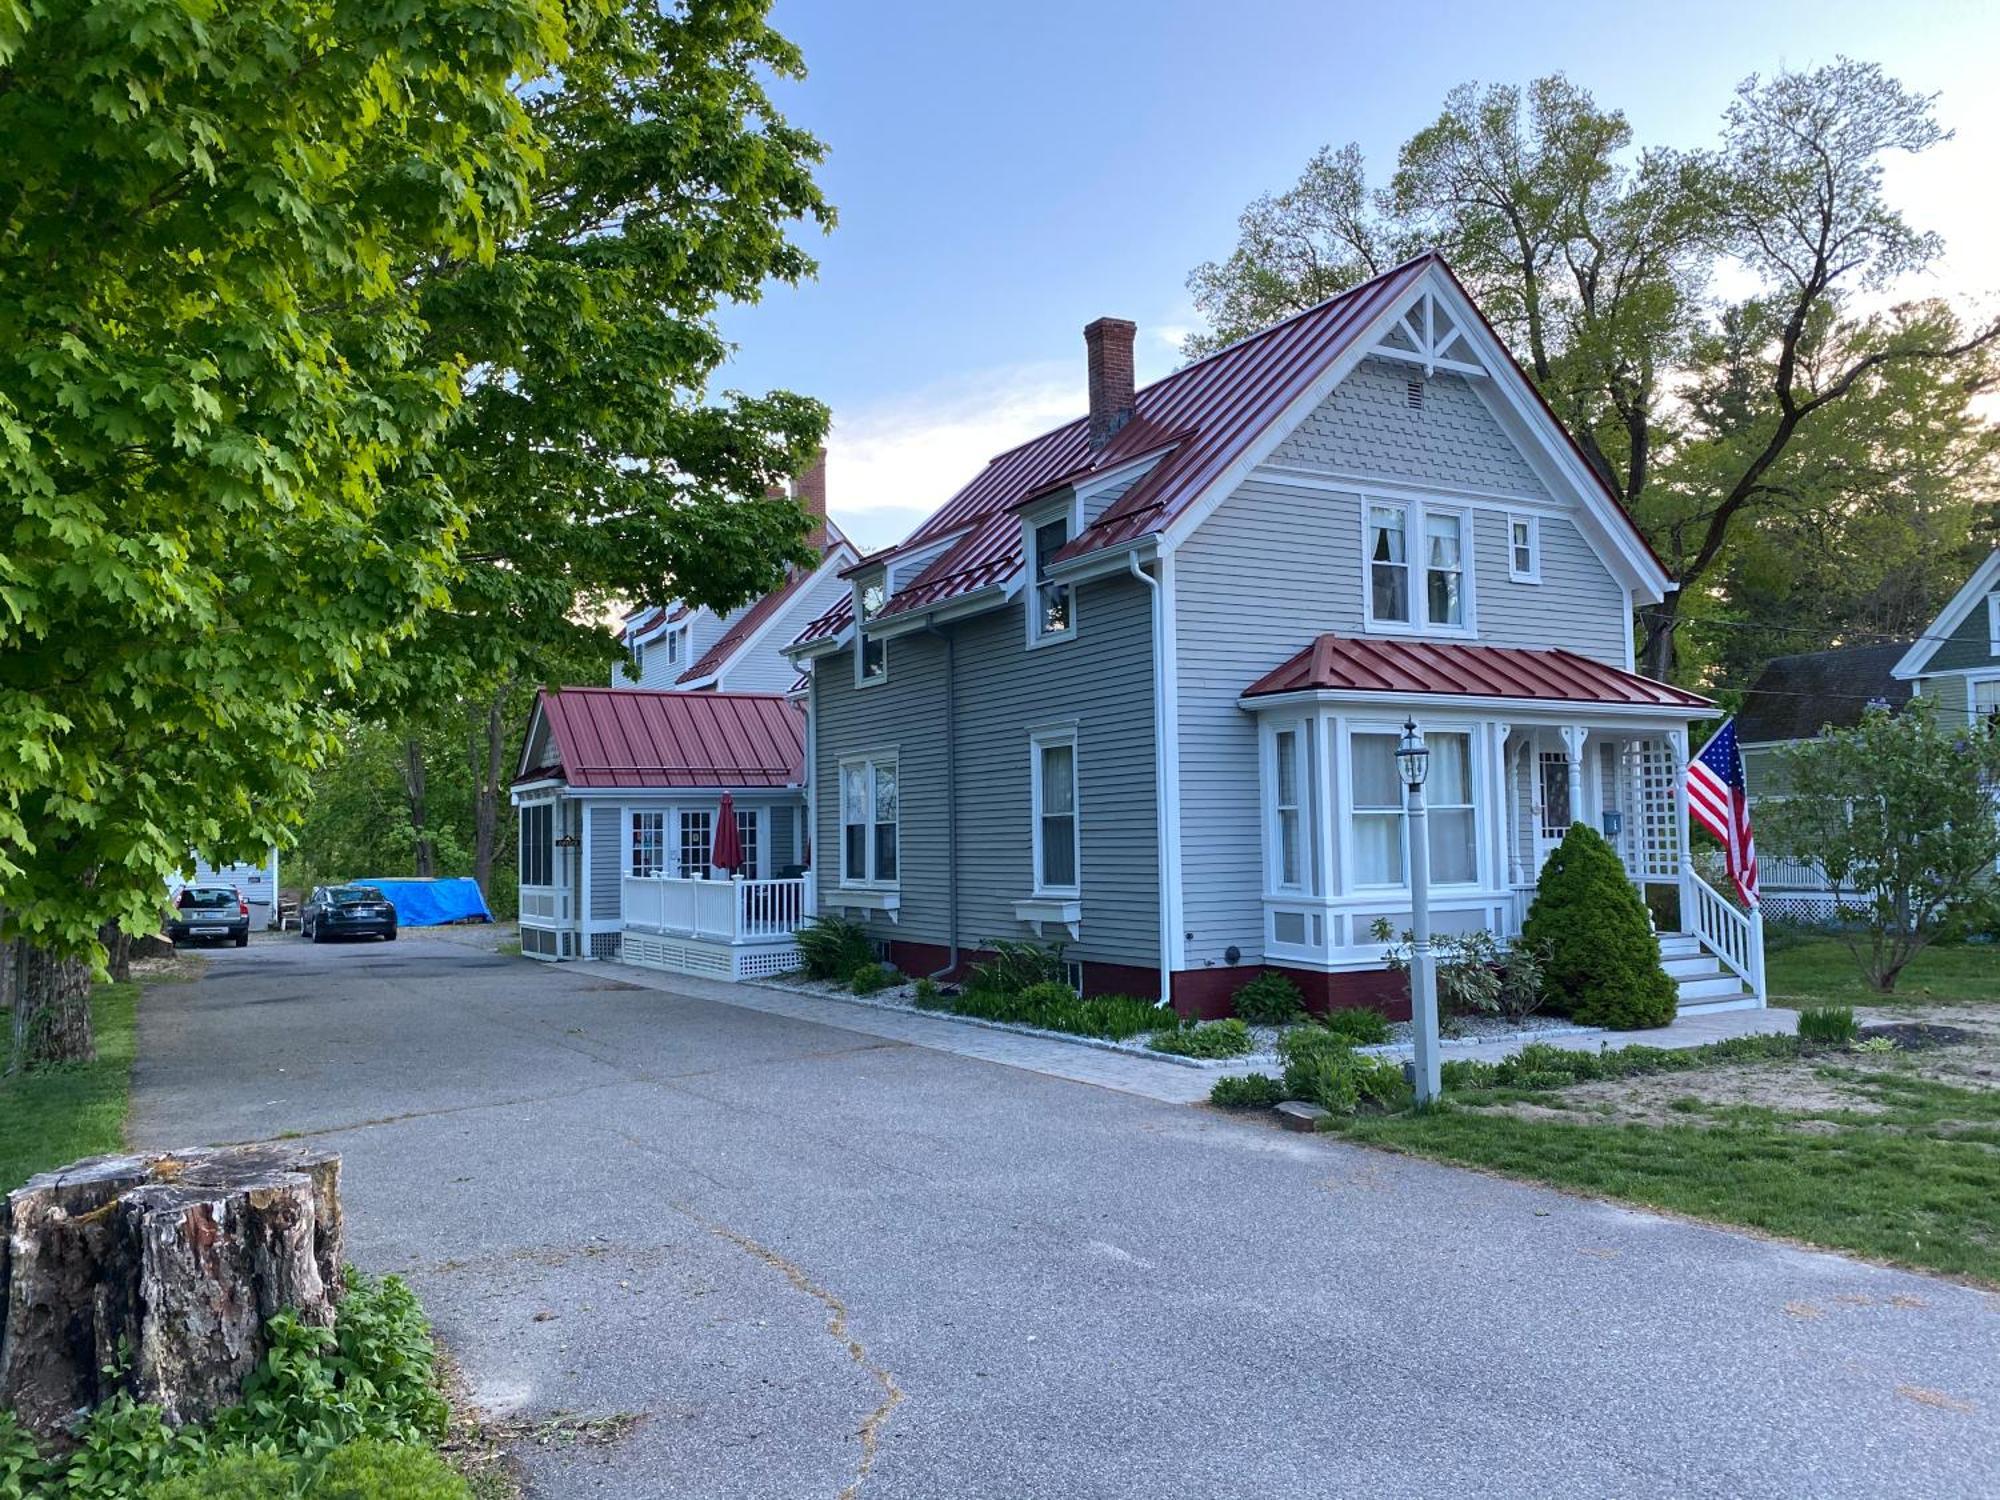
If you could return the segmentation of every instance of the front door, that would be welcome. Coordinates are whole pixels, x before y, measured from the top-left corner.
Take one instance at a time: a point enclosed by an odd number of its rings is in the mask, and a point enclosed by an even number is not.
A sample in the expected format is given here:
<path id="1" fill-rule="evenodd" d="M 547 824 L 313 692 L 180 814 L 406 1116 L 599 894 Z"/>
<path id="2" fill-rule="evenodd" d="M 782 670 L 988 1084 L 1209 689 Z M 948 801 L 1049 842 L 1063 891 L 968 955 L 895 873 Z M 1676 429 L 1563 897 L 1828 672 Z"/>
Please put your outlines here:
<path id="1" fill-rule="evenodd" d="M 1545 749 L 1538 751 L 1535 790 L 1536 872 L 1567 833 L 1576 816 L 1572 805 L 1568 755 L 1564 749 Z"/>

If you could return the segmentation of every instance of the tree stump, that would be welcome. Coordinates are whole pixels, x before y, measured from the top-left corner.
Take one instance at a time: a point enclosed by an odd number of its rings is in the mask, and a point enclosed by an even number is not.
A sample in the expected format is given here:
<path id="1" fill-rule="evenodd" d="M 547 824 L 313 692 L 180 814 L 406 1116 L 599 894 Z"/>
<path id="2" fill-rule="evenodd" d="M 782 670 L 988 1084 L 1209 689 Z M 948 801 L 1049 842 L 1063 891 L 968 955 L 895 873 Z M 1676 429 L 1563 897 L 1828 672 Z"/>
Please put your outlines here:
<path id="1" fill-rule="evenodd" d="M 233 1402 L 268 1347 L 267 1320 L 289 1307 L 306 1323 L 331 1327 L 340 1283 L 341 1222 L 337 1154 L 293 1146 L 263 1146 L 96 1158 L 35 1177 L 0 1204 L 0 1404 L 43 1437 L 60 1436 L 80 1416 L 122 1390 L 160 1407 L 173 1425 L 200 1421 Z"/>

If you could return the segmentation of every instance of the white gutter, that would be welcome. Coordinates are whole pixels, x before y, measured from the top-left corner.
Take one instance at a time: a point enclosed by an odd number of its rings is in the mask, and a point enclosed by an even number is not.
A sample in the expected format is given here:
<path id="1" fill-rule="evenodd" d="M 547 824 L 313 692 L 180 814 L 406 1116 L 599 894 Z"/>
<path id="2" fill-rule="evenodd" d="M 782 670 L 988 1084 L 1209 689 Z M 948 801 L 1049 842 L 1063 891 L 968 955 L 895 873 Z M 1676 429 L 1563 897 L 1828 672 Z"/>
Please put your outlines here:
<path id="1" fill-rule="evenodd" d="M 1172 914 L 1169 896 L 1170 883 L 1169 820 L 1166 754 L 1167 705 L 1164 647 L 1164 603 L 1160 582 L 1142 570 L 1136 553 L 1127 553 L 1129 574 L 1151 591 L 1156 783 L 1156 835 L 1158 854 L 1159 963 L 1159 1008 L 1171 1008 L 1172 957 Z"/>

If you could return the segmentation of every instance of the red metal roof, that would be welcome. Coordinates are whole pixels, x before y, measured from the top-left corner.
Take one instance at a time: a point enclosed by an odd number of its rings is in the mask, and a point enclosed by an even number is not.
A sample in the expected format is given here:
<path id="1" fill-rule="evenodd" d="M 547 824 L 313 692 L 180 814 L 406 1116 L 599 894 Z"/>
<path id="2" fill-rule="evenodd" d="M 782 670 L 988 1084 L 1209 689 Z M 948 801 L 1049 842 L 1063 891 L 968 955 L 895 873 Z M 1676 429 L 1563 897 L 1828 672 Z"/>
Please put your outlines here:
<path id="1" fill-rule="evenodd" d="M 1162 530 L 1212 485 L 1382 312 L 1404 295 L 1441 257 L 1430 251 L 1373 279 L 1156 381 L 1136 392 L 1133 417 L 1095 454 L 1088 449 L 1087 418 L 1080 418 L 1000 455 L 900 545 L 868 559 L 879 562 L 964 529 L 965 534 L 904 585 L 886 604 L 883 617 L 909 612 L 1012 578 L 1022 567 L 1019 523 L 1008 511 L 1038 494 L 1081 481 L 1167 448 L 1153 468 L 1058 555 L 1067 558 L 1134 541 Z M 837 635 L 849 621 L 836 605 L 797 638 L 797 645 Z M 1610 491 L 1603 490 L 1634 535 L 1645 541 Z"/>
<path id="2" fill-rule="evenodd" d="M 1707 698 L 1561 649 L 1538 650 L 1442 642 L 1362 639 L 1325 632 L 1290 659 L 1246 688 L 1244 697 L 1317 690 L 1393 694 L 1433 694 L 1701 710 L 1715 707 Z"/>
<path id="3" fill-rule="evenodd" d="M 572 787 L 759 788 L 801 785 L 804 771 L 804 716 L 779 694 L 696 693 L 604 687 L 570 687 L 540 692 L 536 708 L 544 716 L 561 765 L 525 771 L 516 781 L 558 775 Z"/>

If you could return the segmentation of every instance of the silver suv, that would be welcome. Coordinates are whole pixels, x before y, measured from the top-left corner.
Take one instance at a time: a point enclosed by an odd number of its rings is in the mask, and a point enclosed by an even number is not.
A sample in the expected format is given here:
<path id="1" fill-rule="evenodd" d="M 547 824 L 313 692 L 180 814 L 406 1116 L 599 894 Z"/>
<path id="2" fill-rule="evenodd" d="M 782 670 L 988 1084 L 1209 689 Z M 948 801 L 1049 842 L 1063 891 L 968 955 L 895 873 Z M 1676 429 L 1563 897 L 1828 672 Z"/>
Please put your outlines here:
<path id="1" fill-rule="evenodd" d="M 178 893 L 168 925 L 168 935 L 174 944 L 232 941 L 237 948 L 247 946 L 250 923 L 248 903 L 234 887 L 217 885 L 189 885 Z"/>

